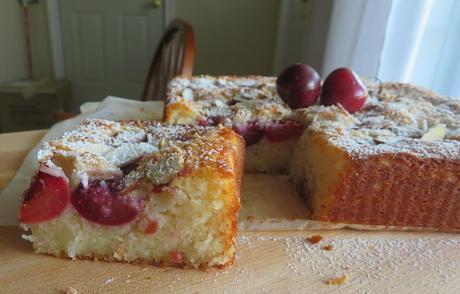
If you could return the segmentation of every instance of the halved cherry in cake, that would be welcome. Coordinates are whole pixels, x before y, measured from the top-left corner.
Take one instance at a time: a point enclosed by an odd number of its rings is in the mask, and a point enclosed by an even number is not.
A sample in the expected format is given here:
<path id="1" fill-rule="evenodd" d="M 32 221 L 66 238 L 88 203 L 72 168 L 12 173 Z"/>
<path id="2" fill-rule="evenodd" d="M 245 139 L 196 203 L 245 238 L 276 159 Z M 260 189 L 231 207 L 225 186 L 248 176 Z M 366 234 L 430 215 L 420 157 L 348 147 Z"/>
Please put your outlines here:
<path id="1" fill-rule="evenodd" d="M 303 124 L 297 121 L 289 119 L 284 119 L 286 120 L 281 120 L 273 123 L 269 125 L 265 128 L 265 135 L 267 139 L 273 142 L 279 142 L 299 137 L 303 132 L 305 128 Z"/>
<path id="2" fill-rule="evenodd" d="M 368 95 L 368 92 L 366 87 L 357 74 L 350 69 L 346 68 L 339 68 L 330 73 L 325 80 L 323 84 L 320 100 L 321 104 L 326 106 L 340 104 L 349 112 L 353 113 L 361 109 L 365 102 Z"/>
<path id="3" fill-rule="evenodd" d="M 23 202 L 20 208 L 19 215 L 19 221 L 26 224 L 37 223 L 53 219 L 60 215 L 67 205 L 68 205 L 70 196 L 68 181 L 64 178 L 55 176 L 39 171 L 36 175 L 29 189 L 25 192 Z"/>
<path id="4" fill-rule="evenodd" d="M 180 264 L 184 262 L 184 253 L 176 251 L 171 251 L 170 253 L 170 257 L 171 263 L 176 264 Z"/>
<path id="5" fill-rule="evenodd" d="M 119 181 L 102 181 L 96 180 L 89 183 L 88 187 L 84 187 L 81 183 L 71 196 L 71 202 L 80 215 L 88 220 L 99 224 L 108 225 L 120 225 L 128 223 L 135 219 L 141 209 L 142 204 L 142 200 L 135 197 L 129 197 L 120 193 L 122 185 Z"/>
<path id="6" fill-rule="evenodd" d="M 198 120 L 198 125 L 201 126 L 205 127 L 210 125 L 210 124 L 207 118 L 203 117 L 199 119 Z"/>
<path id="7" fill-rule="evenodd" d="M 255 144 L 261 140 L 264 135 L 264 129 L 259 123 L 255 122 L 249 122 L 245 124 L 238 124 L 233 126 L 233 130 L 244 138 L 247 147 Z"/>

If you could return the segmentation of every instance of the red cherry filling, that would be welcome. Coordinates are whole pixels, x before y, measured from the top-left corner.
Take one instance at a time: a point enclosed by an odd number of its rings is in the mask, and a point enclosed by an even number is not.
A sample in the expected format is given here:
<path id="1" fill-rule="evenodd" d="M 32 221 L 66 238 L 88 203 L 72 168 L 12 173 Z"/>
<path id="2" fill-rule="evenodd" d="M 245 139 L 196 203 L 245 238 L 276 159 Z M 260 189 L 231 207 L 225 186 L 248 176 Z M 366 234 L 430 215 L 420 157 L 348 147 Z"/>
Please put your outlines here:
<path id="1" fill-rule="evenodd" d="M 144 234 L 154 234 L 158 229 L 159 225 L 157 221 L 155 220 L 150 220 L 144 231 Z"/>
<path id="2" fill-rule="evenodd" d="M 264 135 L 264 128 L 259 124 L 255 122 L 249 122 L 248 124 L 244 125 L 235 125 L 233 126 L 233 130 L 244 138 L 247 147 L 255 144 L 261 140 Z"/>
<path id="3" fill-rule="evenodd" d="M 209 124 L 208 119 L 204 118 L 200 118 L 198 121 L 198 125 L 201 126 L 205 127 L 210 125 L 210 122 Z"/>
<path id="4" fill-rule="evenodd" d="M 81 183 L 71 196 L 71 200 L 72 204 L 82 217 L 88 220 L 99 224 L 108 225 L 120 225 L 128 223 L 135 219 L 138 213 L 140 212 L 143 201 L 137 198 L 120 195 L 121 186 L 120 182 L 114 181 L 91 181 L 86 189 Z"/>
<path id="5" fill-rule="evenodd" d="M 61 214 L 69 202 L 69 198 L 70 196 L 68 183 L 66 179 L 50 175 L 40 171 L 36 175 L 29 189 L 25 192 L 23 202 L 20 208 L 19 215 L 19 221 L 26 224 L 37 223 L 53 219 Z"/>
<path id="6" fill-rule="evenodd" d="M 266 127 L 265 131 L 265 135 L 267 139 L 273 142 L 279 142 L 299 137 L 303 133 L 304 129 L 304 125 L 296 120 L 282 120 L 274 123 Z"/>
<path id="7" fill-rule="evenodd" d="M 171 263 L 176 264 L 180 264 L 184 262 L 184 253 L 179 252 L 175 251 L 171 251 L 170 253 L 170 257 Z"/>

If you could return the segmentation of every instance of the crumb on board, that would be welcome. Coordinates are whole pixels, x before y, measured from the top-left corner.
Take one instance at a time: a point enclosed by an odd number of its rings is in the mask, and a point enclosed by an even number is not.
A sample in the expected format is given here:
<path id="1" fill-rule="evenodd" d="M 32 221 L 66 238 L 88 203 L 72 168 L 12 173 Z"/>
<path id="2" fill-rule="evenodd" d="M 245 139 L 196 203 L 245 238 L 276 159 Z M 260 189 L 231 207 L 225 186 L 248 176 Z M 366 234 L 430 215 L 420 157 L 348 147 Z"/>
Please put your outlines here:
<path id="1" fill-rule="evenodd" d="M 313 235 L 311 236 L 306 238 L 305 241 L 311 244 L 316 244 L 320 242 L 323 238 L 321 235 Z"/>
<path id="2" fill-rule="evenodd" d="M 326 284 L 331 285 L 342 285 L 348 282 L 348 276 L 345 274 L 342 275 L 342 276 L 334 278 L 331 278 L 325 281 Z"/>
<path id="3" fill-rule="evenodd" d="M 320 248 L 327 251 L 332 251 L 333 249 L 333 245 L 331 244 L 327 244 L 329 245 L 326 245 Z"/>
<path id="4" fill-rule="evenodd" d="M 254 221 L 255 220 L 255 216 L 251 215 L 249 216 L 247 216 L 246 220 L 249 221 Z"/>
<path id="5" fill-rule="evenodd" d="M 78 294 L 78 292 L 75 288 L 71 287 L 67 287 L 64 291 L 63 289 L 63 293 L 68 294 Z"/>

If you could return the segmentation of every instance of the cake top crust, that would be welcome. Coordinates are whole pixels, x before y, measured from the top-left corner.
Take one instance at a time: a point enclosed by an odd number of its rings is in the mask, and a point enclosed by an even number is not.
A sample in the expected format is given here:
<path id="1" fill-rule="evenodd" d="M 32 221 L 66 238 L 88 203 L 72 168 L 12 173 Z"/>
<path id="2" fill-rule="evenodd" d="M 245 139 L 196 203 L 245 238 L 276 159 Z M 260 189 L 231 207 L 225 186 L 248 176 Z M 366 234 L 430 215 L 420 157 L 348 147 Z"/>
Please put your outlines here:
<path id="1" fill-rule="evenodd" d="M 261 124 L 291 116 L 293 112 L 289 107 L 279 96 L 276 89 L 276 78 L 272 77 L 254 76 L 239 77 L 235 76 L 197 76 L 190 79 L 181 77 L 174 78 L 169 84 L 168 88 L 167 103 L 185 103 L 202 118 L 218 118 L 220 124 L 230 127 L 234 124 L 241 124 L 256 120 Z"/>
<path id="2" fill-rule="evenodd" d="M 423 88 L 403 83 L 385 83 L 370 79 L 364 79 L 369 95 L 362 109 L 352 115 L 340 106 L 321 106 L 317 104 L 305 109 L 292 110 L 278 95 L 276 89 L 276 77 L 249 76 L 245 77 L 225 76 L 197 76 L 190 79 L 179 77 L 172 80 L 169 85 L 167 103 L 184 103 L 204 118 L 219 117 L 219 123 L 229 127 L 255 120 L 262 124 L 285 118 L 294 119 L 304 122 L 310 130 L 324 133 L 335 145 L 347 150 L 354 156 L 365 157 L 373 154 L 405 152 L 424 157 L 428 156 L 453 158 L 458 157 L 460 147 L 460 100 L 452 97 L 441 96 Z"/>
<path id="3" fill-rule="evenodd" d="M 372 83 L 368 82 L 369 96 L 362 109 L 352 115 L 339 106 L 315 106 L 302 110 L 302 115 L 308 122 L 310 131 L 324 134 L 328 140 L 337 146 L 344 149 L 353 156 L 361 158 L 384 153 L 408 153 L 420 157 L 447 158 L 459 159 L 460 153 L 460 99 L 438 95 L 428 90 L 408 84 L 398 83 Z"/>
<path id="4" fill-rule="evenodd" d="M 97 119 L 90 119 L 82 122 L 78 129 L 65 134 L 59 139 L 44 143 L 38 153 L 38 159 L 42 168 L 56 168 L 64 173 L 70 181 L 71 187 L 80 183 L 87 184 L 88 180 L 97 179 L 110 179 L 116 177 L 124 177 L 125 181 L 133 183 L 142 178 L 148 178 L 155 185 L 164 185 L 178 175 L 190 173 L 199 168 L 205 167 L 223 175 L 231 175 L 235 172 L 231 162 L 228 158 L 229 152 L 234 152 L 234 140 L 243 140 L 229 129 L 221 127 L 216 128 L 180 125 L 165 125 L 157 122 L 147 121 L 124 121 L 120 122 Z"/>

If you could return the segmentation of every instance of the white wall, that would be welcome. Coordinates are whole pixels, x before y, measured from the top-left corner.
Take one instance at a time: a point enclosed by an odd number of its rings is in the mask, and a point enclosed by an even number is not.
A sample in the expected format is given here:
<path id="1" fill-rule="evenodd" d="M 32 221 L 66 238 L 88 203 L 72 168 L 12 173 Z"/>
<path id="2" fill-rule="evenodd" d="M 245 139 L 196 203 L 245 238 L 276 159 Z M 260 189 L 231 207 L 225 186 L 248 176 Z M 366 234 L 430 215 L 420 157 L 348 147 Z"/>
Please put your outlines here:
<path id="1" fill-rule="evenodd" d="M 254 74 L 271 75 L 273 67 L 278 19 L 279 0 L 192 0 L 176 0 L 176 11 L 175 16 L 186 20 L 192 24 L 195 33 L 197 52 L 194 70 L 194 74 Z"/>

